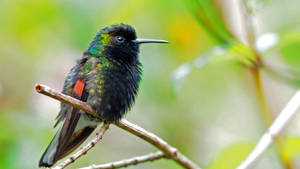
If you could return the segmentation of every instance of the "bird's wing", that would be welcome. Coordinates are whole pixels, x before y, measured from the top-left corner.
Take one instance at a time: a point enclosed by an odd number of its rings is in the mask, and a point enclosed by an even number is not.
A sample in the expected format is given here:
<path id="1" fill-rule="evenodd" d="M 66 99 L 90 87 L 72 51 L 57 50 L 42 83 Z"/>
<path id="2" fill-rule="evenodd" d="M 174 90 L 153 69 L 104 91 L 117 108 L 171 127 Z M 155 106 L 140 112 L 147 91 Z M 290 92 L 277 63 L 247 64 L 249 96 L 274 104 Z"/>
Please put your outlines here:
<path id="1" fill-rule="evenodd" d="M 73 94 L 73 90 L 78 79 L 79 77 L 80 79 L 80 72 L 85 63 L 87 62 L 88 58 L 85 56 L 84 56 L 79 60 L 77 61 L 77 65 L 72 68 L 68 74 L 65 80 L 63 88 L 62 93 L 76 98 L 78 97 Z M 62 121 L 63 121 L 66 116 L 67 113 L 71 106 L 65 103 L 61 103 L 61 107 L 60 111 L 57 116 L 56 119 L 57 120 L 54 126 L 55 127 Z"/>
<path id="2" fill-rule="evenodd" d="M 93 131 L 97 125 L 93 122 L 90 121 L 83 116 L 79 112 L 80 110 L 75 108 L 71 106 L 62 104 L 62 107 L 58 117 L 58 122 L 63 121 L 63 123 L 48 147 L 41 158 L 39 165 L 47 167 L 52 166 L 55 162 L 64 157 L 70 153 L 80 145 Z M 63 91 L 64 93 L 81 100 L 86 101 L 89 93 L 85 89 L 85 82 L 81 79 L 79 75 L 81 65 L 78 65 L 78 67 L 76 66 L 71 70 L 66 80 Z"/>

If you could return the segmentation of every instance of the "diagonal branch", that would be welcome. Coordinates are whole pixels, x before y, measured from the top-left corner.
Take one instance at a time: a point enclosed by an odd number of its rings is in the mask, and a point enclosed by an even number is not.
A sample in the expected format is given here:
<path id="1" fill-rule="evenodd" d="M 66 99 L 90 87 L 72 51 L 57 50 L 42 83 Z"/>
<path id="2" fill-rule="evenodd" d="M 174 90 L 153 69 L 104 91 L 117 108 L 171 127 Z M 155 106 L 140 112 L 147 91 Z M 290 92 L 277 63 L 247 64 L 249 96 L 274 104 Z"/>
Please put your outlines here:
<path id="1" fill-rule="evenodd" d="M 61 102 L 66 103 L 78 109 L 80 109 L 93 116 L 97 118 L 102 118 L 96 114 L 90 106 L 90 105 L 85 102 L 83 102 L 70 96 L 64 94 L 54 90 L 44 85 L 42 85 L 36 84 L 35 88 L 37 92 L 45 95 L 57 100 Z"/>
<path id="2" fill-rule="evenodd" d="M 135 165 L 140 163 L 144 163 L 144 162 L 157 160 L 163 158 L 165 158 L 165 155 L 161 152 L 159 150 L 159 152 L 147 154 L 142 156 L 134 157 L 129 159 L 125 159 L 120 161 L 113 162 L 99 165 L 92 165 L 87 167 L 81 168 L 79 169 L 114 169 L 124 167 L 126 167 L 130 165 Z"/>
<path id="3" fill-rule="evenodd" d="M 99 133 L 96 133 L 96 137 L 93 139 L 79 151 L 73 155 L 68 158 L 67 159 L 57 166 L 52 169 L 62 169 L 66 167 L 67 166 L 72 163 L 83 155 L 87 153 L 92 147 L 94 147 L 96 143 L 100 141 L 103 137 L 105 133 L 109 127 L 109 125 L 108 123 L 104 123 L 101 128 Z"/>
<path id="4" fill-rule="evenodd" d="M 149 132 L 137 125 L 133 124 L 128 121 L 124 119 L 117 124 L 116 125 L 121 128 L 137 136 L 150 143 L 165 153 L 166 157 L 172 159 L 178 163 L 182 166 L 186 168 L 193 169 L 200 169 L 200 167 L 198 166 L 185 156 L 182 154 L 175 148 L 171 146 L 166 142 L 154 134 Z"/>
<path id="5" fill-rule="evenodd" d="M 118 122 L 113 124 L 119 127 L 132 134 L 137 136 L 150 143 L 162 151 L 166 156 L 168 158 L 172 159 L 180 165 L 185 168 L 190 169 L 201 169 L 201 168 L 185 156 L 179 152 L 176 148 L 173 147 L 163 140 L 154 134 L 150 132 L 149 132 L 137 125 L 134 124 L 124 119 Z M 91 115 L 95 117 L 100 118 L 94 111 L 89 104 L 86 103 L 72 97 L 68 96 L 65 95 L 59 92 L 44 85 L 40 85 L 38 83 L 35 87 L 37 92 L 43 94 L 60 101 L 65 103 L 82 110 Z"/>
<path id="6" fill-rule="evenodd" d="M 296 113 L 300 106 L 300 89 L 293 97 L 275 120 L 271 125 L 267 131 L 261 138 L 256 146 L 248 156 L 236 169 L 250 169 L 259 158 L 267 149 L 274 142 L 275 138 L 279 135 L 283 128 L 287 125 L 289 121 Z"/>

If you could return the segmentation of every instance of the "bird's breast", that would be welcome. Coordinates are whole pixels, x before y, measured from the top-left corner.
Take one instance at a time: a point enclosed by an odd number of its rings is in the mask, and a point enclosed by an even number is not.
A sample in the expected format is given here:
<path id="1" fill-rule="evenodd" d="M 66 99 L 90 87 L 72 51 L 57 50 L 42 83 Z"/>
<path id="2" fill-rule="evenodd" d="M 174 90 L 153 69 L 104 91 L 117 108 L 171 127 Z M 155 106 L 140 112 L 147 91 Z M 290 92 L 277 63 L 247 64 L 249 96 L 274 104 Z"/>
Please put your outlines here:
<path id="1" fill-rule="evenodd" d="M 135 100 L 136 95 L 138 90 L 139 84 L 141 77 L 141 71 L 138 66 L 116 67 L 106 67 L 104 66 L 100 69 L 96 69 L 89 74 L 90 78 L 89 77 L 87 83 L 88 85 L 89 97 L 88 101 L 99 115 L 105 119 L 109 121 L 117 121 L 128 111 Z"/>

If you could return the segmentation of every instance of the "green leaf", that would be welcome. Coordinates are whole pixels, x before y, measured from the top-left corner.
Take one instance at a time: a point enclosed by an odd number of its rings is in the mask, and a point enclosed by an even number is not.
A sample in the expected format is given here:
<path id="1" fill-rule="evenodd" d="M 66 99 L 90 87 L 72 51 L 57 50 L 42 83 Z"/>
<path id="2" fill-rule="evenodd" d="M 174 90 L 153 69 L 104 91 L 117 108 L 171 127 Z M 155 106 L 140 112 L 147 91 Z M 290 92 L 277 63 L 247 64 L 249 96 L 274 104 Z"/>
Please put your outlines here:
<path id="1" fill-rule="evenodd" d="M 297 67 L 299 68 L 300 66 L 300 41 L 296 42 L 294 42 L 287 44 L 282 47 L 280 51 L 283 57 L 283 60 L 287 63 L 292 66 Z"/>
<path id="2" fill-rule="evenodd" d="M 233 169 L 239 165 L 246 157 L 254 147 L 255 145 L 254 143 L 250 142 L 240 142 L 229 146 L 222 150 L 217 155 L 208 166 L 206 169 Z"/>
<path id="3" fill-rule="evenodd" d="M 189 0 L 188 2 L 189 9 L 196 19 L 203 27 L 219 44 L 228 43 L 234 39 L 233 35 L 228 30 L 226 26 L 220 11 L 217 7 L 213 0 Z"/>

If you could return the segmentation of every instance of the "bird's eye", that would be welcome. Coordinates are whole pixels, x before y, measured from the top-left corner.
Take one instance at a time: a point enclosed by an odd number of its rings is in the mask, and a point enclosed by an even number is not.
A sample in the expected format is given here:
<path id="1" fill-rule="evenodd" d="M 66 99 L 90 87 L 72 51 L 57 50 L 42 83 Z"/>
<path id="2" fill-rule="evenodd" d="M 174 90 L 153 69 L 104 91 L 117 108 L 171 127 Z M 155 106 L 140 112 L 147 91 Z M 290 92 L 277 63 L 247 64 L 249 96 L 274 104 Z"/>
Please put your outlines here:
<path id="1" fill-rule="evenodd" d="M 121 36 L 116 36 L 115 39 L 118 43 L 123 43 L 125 40 L 125 38 Z"/>

